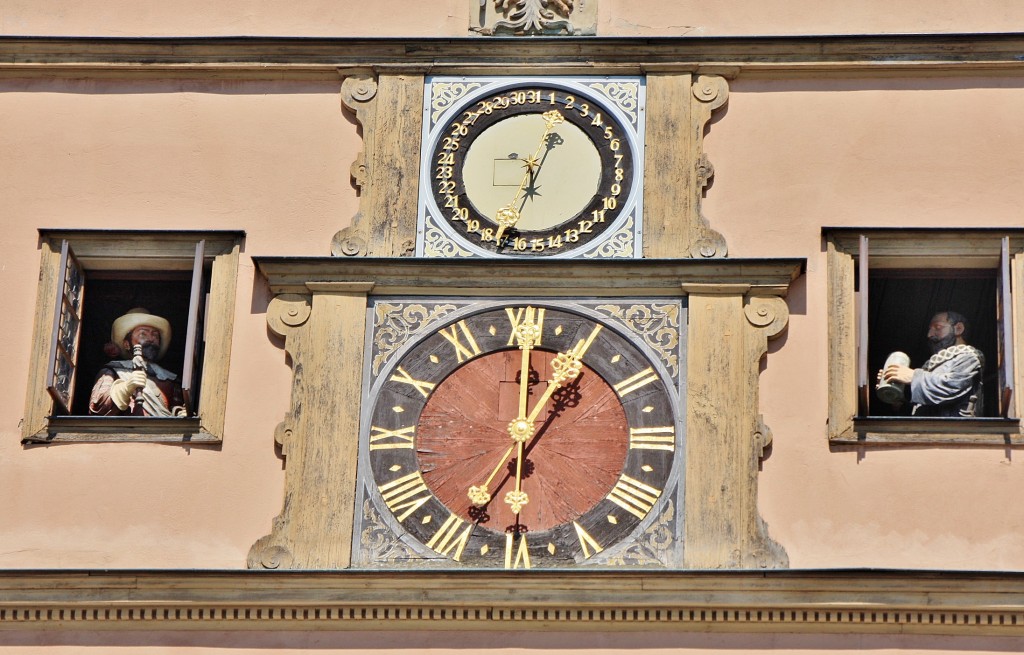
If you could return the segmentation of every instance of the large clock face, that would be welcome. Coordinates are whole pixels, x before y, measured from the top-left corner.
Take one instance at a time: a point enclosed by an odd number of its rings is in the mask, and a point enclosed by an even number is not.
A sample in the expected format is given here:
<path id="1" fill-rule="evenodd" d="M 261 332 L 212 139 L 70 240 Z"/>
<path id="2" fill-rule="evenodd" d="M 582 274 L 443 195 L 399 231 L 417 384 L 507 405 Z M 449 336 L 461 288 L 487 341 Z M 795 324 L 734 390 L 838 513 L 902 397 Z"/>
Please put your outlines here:
<path id="1" fill-rule="evenodd" d="M 661 502 L 681 440 L 677 434 L 675 398 L 656 365 L 619 330 L 590 316 L 558 306 L 513 304 L 484 310 L 439 327 L 416 342 L 380 376 L 363 438 L 378 506 L 392 515 L 397 527 L 430 558 L 444 559 L 452 565 L 506 568 L 564 567 L 582 563 L 624 541 Z"/>
<path id="2" fill-rule="evenodd" d="M 475 252 L 512 257 L 568 256 L 591 249 L 617 229 L 636 211 L 640 167 L 637 129 L 606 97 L 582 84 L 571 86 L 535 81 L 485 87 L 484 93 L 471 94 L 433 128 L 427 146 L 423 182 L 429 189 L 429 211 L 452 237 Z"/>

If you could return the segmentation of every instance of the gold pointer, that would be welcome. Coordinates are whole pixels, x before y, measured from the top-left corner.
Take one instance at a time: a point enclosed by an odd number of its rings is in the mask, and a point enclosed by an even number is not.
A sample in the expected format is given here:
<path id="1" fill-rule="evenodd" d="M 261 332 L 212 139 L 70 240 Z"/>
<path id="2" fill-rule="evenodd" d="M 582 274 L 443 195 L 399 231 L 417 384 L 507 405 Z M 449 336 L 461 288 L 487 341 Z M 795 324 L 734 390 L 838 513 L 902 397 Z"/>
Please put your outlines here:
<path id="1" fill-rule="evenodd" d="M 519 201 L 524 189 L 538 167 L 540 154 L 549 135 L 556 126 L 564 122 L 564 118 L 558 110 L 551 110 L 541 115 L 545 122 L 545 130 L 534 154 L 523 160 L 526 171 L 514 197 L 509 204 L 497 210 L 495 217 L 499 227 L 495 237 L 495 243 L 500 244 L 501 236 L 505 230 L 516 225 L 520 218 L 520 212 L 515 206 Z"/>
<path id="2" fill-rule="evenodd" d="M 517 487 L 519 487 L 518 481 L 521 477 L 522 446 L 533 432 L 533 423 L 526 420 L 526 412 L 528 397 L 530 361 L 530 353 L 541 336 L 541 329 L 535 321 L 536 308 L 526 307 L 523 322 L 516 328 L 516 337 L 519 347 L 522 351 L 519 391 L 519 410 L 516 419 L 510 423 L 508 430 L 516 443 L 507 450 L 496 467 L 481 486 L 471 486 L 467 494 L 475 506 L 484 506 L 491 498 L 488 488 L 493 479 L 501 469 L 514 448 L 518 445 L 519 457 L 517 464 Z"/>
<path id="3" fill-rule="evenodd" d="M 573 349 L 565 353 L 559 353 L 552 362 L 553 375 L 541 397 L 528 417 L 524 421 L 517 419 L 509 428 L 514 440 L 518 441 L 518 455 L 516 477 L 516 489 L 507 493 L 504 501 L 511 505 L 513 513 L 518 515 L 523 504 L 528 502 L 528 495 L 521 490 L 521 470 L 525 440 L 535 438 L 534 429 L 535 421 L 550 398 L 557 389 L 578 377 L 582 367 L 581 358 L 596 337 L 602 326 L 597 326 L 586 340 L 581 339 Z M 514 427 L 524 423 L 530 433 L 521 435 L 514 431 Z"/>
<path id="4" fill-rule="evenodd" d="M 586 339 L 582 339 L 569 351 L 558 354 L 552 362 L 553 375 L 541 397 L 530 414 L 525 419 L 521 418 L 525 410 L 521 386 L 520 407 L 520 417 L 510 423 L 509 431 L 516 443 L 507 449 L 498 464 L 481 487 L 471 487 L 468 495 L 475 506 L 482 506 L 492 498 L 487 490 L 492 480 L 505 464 L 513 449 L 519 448 L 521 461 L 526 442 L 534 438 L 535 422 L 546 403 L 557 389 L 578 376 L 581 370 L 581 359 L 587 351 L 602 328 L 598 324 Z M 521 466 L 517 462 L 517 478 L 521 481 Z M 508 497 L 516 491 L 511 491 L 506 496 L 506 502 L 510 502 Z M 513 504 L 513 513 L 519 513 Z M 517 491 L 522 494 L 521 486 Z"/>
<path id="5" fill-rule="evenodd" d="M 514 514 L 519 514 L 523 505 L 529 502 L 528 495 L 521 489 L 524 442 L 532 436 L 534 429 L 533 421 L 526 418 L 526 412 L 528 404 L 528 396 L 530 361 L 530 352 L 540 332 L 534 320 L 535 309 L 527 306 L 524 321 L 517 330 L 517 337 L 522 353 L 519 389 L 519 402 L 517 418 L 511 422 L 508 429 L 511 437 L 516 444 L 517 451 L 515 489 L 507 493 L 504 500 L 510 505 Z"/>

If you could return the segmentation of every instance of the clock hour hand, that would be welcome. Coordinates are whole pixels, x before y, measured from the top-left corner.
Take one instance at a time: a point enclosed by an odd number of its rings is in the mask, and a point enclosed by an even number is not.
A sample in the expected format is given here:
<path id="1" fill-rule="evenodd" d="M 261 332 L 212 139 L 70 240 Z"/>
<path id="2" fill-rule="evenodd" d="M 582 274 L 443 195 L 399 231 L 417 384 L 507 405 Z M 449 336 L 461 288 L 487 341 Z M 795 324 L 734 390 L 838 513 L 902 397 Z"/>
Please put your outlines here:
<path id="1" fill-rule="evenodd" d="M 468 491 L 467 495 L 474 506 L 481 507 L 485 505 L 491 500 L 491 496 L 489 492 L 489 487 L 494 478 L 503 467 L 514 449 L 516 445 L 511 445 L 505 452 L 496 466 L 481 486 L 471 486 Z"/>

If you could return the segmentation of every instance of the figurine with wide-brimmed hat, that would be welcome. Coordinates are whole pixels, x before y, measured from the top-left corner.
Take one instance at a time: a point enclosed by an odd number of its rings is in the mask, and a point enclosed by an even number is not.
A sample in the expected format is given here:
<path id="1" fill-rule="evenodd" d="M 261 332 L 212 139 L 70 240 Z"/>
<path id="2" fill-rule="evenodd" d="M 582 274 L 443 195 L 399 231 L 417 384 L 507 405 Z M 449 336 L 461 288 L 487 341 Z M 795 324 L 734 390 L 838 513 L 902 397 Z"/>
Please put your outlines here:
<path id="1" fill-rule="evenodd" d="M 98 373 L 90 398 L 89 413 L 97 415 L 186 416 L 180 380 L 177 375 L 156 364 L 167 352 L 172 334 L 169 321 L 140 307 L 131 309 L 112 322 L 110 351 L 122 358 L 109 361 Z"/>

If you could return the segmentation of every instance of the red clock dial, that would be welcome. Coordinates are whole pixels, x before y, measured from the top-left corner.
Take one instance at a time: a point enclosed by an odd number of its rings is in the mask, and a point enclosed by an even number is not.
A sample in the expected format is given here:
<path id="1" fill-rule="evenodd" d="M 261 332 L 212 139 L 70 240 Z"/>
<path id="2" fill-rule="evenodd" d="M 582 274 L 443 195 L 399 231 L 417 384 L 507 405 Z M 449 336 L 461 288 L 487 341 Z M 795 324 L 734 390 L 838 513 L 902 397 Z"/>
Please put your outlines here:
<path id="1" fill-rule="evenodd" d="M 421 414 L 417 431 L 419 459 L 424 480 L 439 500 L 463 518 L 478 522 L 480 526 L 504 532 L 516 525 L 529 531 L 546 530 L 577 519 L 609 493 L 622 471 L 628 448 L 628 425 L 624 411 L 612 387 L 590 368 L 585 365 L 576 379 L 555 393 L 539 416 L 533 438 L 525 444 L 522 486 L 529 499 L 517 517 L 502 496 L 514 487 L 516 453 L 505 456 L 512 442 L 508 426 L 516 417 L 521 351 L 507 350 L 480 357 L 464 365 L 443 381 L 434 391 Z M 551 378 L 551 363 L 556 353 L 537 351 L 531 352 L 530 390 L 531 408 Z M 468 487 L 481 484 L 504 461 L 488 489 L 493 499 L 482 507 L 476 507 L 467 496 Z"/>
<path id="2" fill-rule="evenodd" d="M 627 329 L 583 308 L 575 310 L 550 302 L 530 304 L 485 304 L 479 311 L 462 311 L 414 339 L 381 371 L 373 388 L 362 447 L 373 490 L 370 497 L 402 540 L 435 565 L 517 568 L 563 567 L 596 561 L 639 529 L 672 492 L 680 439 L 677 426 L 678 395 L 654 361 L 630 337 Z"/>

